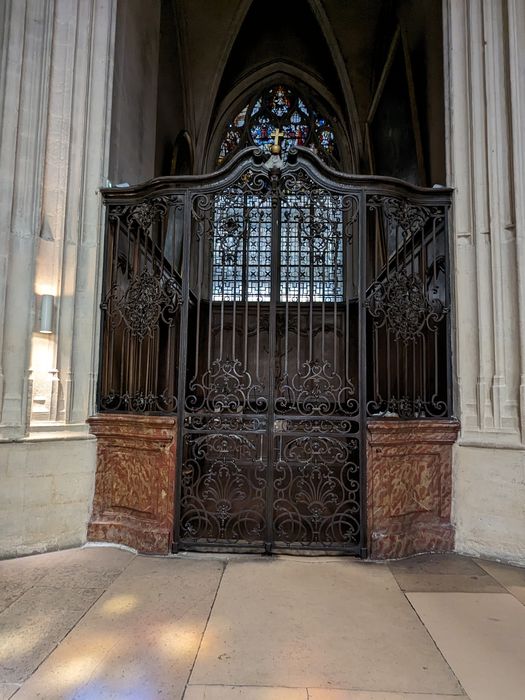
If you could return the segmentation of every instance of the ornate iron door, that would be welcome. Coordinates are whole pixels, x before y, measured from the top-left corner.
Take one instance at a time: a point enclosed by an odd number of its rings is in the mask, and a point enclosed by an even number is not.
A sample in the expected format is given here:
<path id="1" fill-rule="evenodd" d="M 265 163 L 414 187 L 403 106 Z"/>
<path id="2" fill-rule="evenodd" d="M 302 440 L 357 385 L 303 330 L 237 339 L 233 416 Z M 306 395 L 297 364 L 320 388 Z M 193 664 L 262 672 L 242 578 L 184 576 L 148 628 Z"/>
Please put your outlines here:
<path id="1" fill-rule="evenodd" d="M 364 545 L 361 519 L 362 495 L 360 470 L 363 452 L 360 371 L 363 355 L 360 281 L 362 277 L 359 244 L 363 193 L 329 182 L 302 165 L 283 165 L 279 158 L 262 165 L 247 164 L 219 187 L 188 192 L 186 225 L 182 327 L 188 330 L 181 347 L 179 381 L 179 495 L 177 500 L 176 547 L 184 549 L 236 549 L 268 551 L 275 549 L 345 551 L 359 553 Z"/>
<path id="2" fill-rule="evenodd" d="M 287 159 L 246 148 L 218 173 L 197 177 L 159 178 L 135 187 L 103 190 L 107 210 L 98 406 L 100 411 L 177 416 L 178 432 L 174 540 L 178 549 L 331 550 L 365 554 L 365 426 L 367 420 L 438 419 L 452 416 L 448 218 L 452 192 L 445 188 L 422 189 L 393 179 L 339 174 L 324 167 L 309 149 L 288 150 Z"/>

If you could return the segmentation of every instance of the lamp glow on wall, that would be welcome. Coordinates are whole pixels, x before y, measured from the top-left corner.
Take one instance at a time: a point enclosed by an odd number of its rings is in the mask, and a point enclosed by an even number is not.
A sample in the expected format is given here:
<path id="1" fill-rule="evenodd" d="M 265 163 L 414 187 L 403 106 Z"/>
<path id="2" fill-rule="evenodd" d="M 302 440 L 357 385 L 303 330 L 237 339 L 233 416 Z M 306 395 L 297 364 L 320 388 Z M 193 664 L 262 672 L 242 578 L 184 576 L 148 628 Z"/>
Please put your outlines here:
<path id="1" fill-rule="evenodd" d="M 49 294 L 44 294 L 41 298 L 40 321 L 39 332 L 45 334 L 53 334 L 53 320 L 54 300 L 54 296 Z"/>

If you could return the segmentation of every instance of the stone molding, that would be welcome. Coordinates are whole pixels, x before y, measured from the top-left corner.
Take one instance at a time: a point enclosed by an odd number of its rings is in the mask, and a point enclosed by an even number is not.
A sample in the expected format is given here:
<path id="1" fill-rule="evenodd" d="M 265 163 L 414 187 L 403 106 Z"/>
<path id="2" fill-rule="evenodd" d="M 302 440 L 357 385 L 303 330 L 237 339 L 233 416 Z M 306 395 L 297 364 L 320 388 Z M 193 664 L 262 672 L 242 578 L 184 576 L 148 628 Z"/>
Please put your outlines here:
<path id="1" fill-rule="evenodd" d="M 177 422 L 175 417 L 157 417 L 116 414 L 98 414 L 88 420 L 92 432 L 97 438 L 97 465 L 92 516 L 88 528 L 88 540 L 124 544 L 144 553 L 170 554 L 173 537 L 175 494 L 176 435 Z"/>
<path id="2" fill-rule="evenodd" d="M 439 421 L 433 420 L 425 421 L 380 420 L 369 422 L 367 448 L 367 514 L 369 555 L 374 559 L 399 558 L 425 552 L 440 552 L 454 550 L 454 530 L 451 519 L 452 461 L 452 446 L 457 438 L 459 423 L 454 420 Z"/>

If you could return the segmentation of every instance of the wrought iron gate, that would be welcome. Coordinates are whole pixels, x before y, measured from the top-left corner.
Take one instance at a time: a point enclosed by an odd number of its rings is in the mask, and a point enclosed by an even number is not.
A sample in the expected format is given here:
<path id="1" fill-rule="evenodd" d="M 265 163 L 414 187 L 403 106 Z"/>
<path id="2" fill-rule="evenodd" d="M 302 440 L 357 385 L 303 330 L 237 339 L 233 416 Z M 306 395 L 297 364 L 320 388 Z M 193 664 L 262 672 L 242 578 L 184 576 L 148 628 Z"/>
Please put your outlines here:
<path id="1" fill-rule="evenodd" d="M 188 259 L 186 300 L 189 334 L 182 358 L 185 394 L 181 401 L 181 487 L 179 533 L 181 546 L 216 545 L 270 548 L 277 547 L 358 549 L 360 542 L 360 417 L 358 393 L 358 343 L 349 340 L 358 337 L 358 226 L 359 196 L 316 181 L 304 167 L 280 169 L 280 162 L 259 168 L 249 167 L 215 193 L 197 194 L 192 199 L 192 247 Z"/>
<path id="2" fill-rule="evenodd" d="M 175 543 L 181 549 L 314 550 L 361 553 L 365 552 L 365 421 L 381 417 L 424 418 L 450 415 L 449 312 L 447 230 L 449 190 L 424 190 L 387 179 L 344 176 L 325 169 L 307 150 L 291 151 L 286 162 L 249 148 L 218 174 L 196 178 L 162 178 L 124 192 L 104 190 L 108 216 L 99 408 L 103 410 L 177 414 L 179 427 Z"/>

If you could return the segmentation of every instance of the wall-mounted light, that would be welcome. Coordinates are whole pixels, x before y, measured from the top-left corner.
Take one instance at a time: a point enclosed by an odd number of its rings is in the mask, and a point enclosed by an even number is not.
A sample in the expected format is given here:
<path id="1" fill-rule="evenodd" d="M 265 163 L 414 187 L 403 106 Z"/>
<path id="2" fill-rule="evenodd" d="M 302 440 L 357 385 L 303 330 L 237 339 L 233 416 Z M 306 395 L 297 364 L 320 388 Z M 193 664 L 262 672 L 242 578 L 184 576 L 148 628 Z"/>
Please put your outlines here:
<path id="1" fill-rule="evenodd" d="M 49 334 L 53 333 L 53 320 L 54 300 L 54 296 L 45 293 L 41 298 L 40 322 L 39 331 L 40 333 Z"/>

